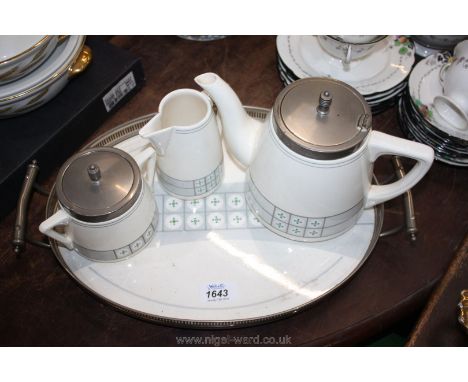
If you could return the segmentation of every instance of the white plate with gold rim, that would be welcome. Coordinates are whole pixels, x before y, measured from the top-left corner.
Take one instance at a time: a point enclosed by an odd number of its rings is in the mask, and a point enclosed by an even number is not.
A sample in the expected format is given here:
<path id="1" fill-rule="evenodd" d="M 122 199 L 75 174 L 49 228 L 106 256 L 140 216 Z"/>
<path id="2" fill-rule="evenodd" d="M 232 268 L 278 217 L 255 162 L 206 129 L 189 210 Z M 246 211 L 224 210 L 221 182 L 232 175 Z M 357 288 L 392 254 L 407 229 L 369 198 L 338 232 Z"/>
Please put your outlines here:
<path id="1" fill-rule="evenodd" d="M 161 215 L 155 236 L 145 249 L 130 259 L 114 263 L 95 263 L 52 242 L 52 248 L 58 260 L 70 275 L 91 293 L 115 307 L 137 317 L 177 326 L 202 327 L 225 327 L 244 326 L 269 321 L 290 315 L 316 302 L 348 280 L 362 265 L 374 247 L 380 232 L 383 220 L 383 208 L 379 207 L 365 211 L 355 226 L 339 238 L 317 243 L 304 243 L 288 240 L 264 229 L 246 207 L 244 191 L 245 174 L 224 151 L 225 176 L 221 187 L 207 198 L 185 202 L 166 194 L 156 180 L 155 195 Z M 137 135 L 138 131 L 153 115 L 149 115 L 120 126 L 93 142 L 92 146 L 112 145 L 133 154 L 139 151 L 148 143 Z M 250 114 L 260 119 L 265 118 L 268 109 L 246 108 Z M 47 206 L 48 216 L 56 207 L 56 201 L 52 195 Z"/>
<path id="2" fill-rule="evenodd" d="M 0 35 L 0 85 L 16 80 L 28 74 L 44 62 L 48 56 L 52 53 L 60 39 L 60 36 L 28 35 Z"/>
<path id="3" fill-rule="evenodd" d="M 407 38 L 396 36 L 390 36 L 380 42 L 374 51 L 367 56 L 359 60 L 352 61 L 349 66 L 349 70 L 345 70 L 341 61 L 331 56 L 322 49 L 316 36 L 309 35 L 305 36 L 293 35 L 277 36 L 277 49 L 281 59 L 298 78 L 327 76 L 347 83 L 355 88 L 363 95 L 386 91 L 396 86 L 406 79 L 414 63 L 415 58 L 413 45 Z"/>
<path id="4" fill-rule="evenodd" d="M 84 70 L 91 59 L 91 54 L 90 49 L 84 46 L 85 36 L 69 36 L 58 45 L 50 56 L 46 59 L 44 63 L 31 73 L 13 82 L 0 86 L 0 118 L 10 117 L 22 114 L 32 110 L 42 105 L 54 97 L 67 84 L 69 79 L 80 72 Z"/>

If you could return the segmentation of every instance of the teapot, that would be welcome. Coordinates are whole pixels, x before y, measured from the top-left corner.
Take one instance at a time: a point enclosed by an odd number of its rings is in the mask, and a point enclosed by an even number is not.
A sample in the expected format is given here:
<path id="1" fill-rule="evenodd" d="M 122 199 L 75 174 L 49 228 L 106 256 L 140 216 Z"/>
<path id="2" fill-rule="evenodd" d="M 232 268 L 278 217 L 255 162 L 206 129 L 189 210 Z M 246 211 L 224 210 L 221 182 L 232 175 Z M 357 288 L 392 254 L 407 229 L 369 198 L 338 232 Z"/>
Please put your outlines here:
<path id="1" fill-rule="evenodd" d="M 195 81 L 213 100 L 217 106 L 223 128 L 223 134 L 228 151 L 246 171 L 246 199 L 250 209 L 266 228 L 286 238 L 306 242 L 311 242 L 327 240 L 343 234 L 355 224 L 364 210 L 399 196 L 414 186 L 428 171 L 434 159 L 434 151 L 428 146 L 372 130 L 372 115 L 369 105 L 357 90 L 343 82 L 328 78 L 303 78 L 291 84 L 280 92 L 264 123 L 248 116 L 236 94 L 228 84 L 215 73 L 206 73 L 196 77 Z M 371 185 L 374 160 L 383 155 L 397 155 L 415 159 L 416 163 L 407 175 L 391 184 L 383 185 Z"/>

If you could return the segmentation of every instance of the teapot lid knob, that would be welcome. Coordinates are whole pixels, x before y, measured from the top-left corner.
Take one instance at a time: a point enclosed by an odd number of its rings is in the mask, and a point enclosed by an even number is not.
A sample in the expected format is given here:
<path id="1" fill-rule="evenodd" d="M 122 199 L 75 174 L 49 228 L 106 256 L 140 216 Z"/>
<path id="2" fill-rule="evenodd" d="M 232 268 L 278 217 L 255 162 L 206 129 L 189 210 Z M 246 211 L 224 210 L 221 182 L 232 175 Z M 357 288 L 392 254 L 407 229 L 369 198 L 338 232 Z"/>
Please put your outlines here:
<path id="1" fill-rule="evenodd" d="M 319 100 L 319 104 L 317 108 L 317 112 L 322 116 L 328 114 L 329 110 L 332 100 L 332 96 L 330 92 L 326 90 L 320 93 Z"/>

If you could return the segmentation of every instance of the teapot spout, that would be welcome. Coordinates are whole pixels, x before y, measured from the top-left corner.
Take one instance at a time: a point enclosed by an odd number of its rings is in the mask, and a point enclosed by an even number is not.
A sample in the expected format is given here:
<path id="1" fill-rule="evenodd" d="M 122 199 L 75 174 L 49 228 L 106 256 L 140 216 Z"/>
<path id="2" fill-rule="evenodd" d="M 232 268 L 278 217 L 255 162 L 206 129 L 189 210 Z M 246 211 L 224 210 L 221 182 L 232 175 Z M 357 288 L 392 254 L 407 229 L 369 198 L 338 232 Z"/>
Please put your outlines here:
<path id="1" fill-rule="evenodd" d="M 223 128 L 223 134 L 228 150 L 241 165 L 247 168 L 252 161 L 260 134 L 263 129 L 263 123 L 249 116 L 243 107 L 237 95 L 225 81 L 215 73 L 206 73 L 198 76 L 194 79 L 197 84 L 208 93 L 215 103 L 218 109 L 220 115 Z"/>

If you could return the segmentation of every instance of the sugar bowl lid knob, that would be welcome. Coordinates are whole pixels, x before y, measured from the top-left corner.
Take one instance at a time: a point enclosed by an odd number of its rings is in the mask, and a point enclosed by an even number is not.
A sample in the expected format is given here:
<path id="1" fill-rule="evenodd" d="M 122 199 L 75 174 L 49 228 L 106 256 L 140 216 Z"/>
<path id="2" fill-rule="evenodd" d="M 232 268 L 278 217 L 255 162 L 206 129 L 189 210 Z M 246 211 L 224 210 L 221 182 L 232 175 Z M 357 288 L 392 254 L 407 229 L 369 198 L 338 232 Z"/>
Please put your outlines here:
<path id="1" fill-rule="evenodd" d="M 101 172 L 99 167 L 95 164 L 90 164 L 87 169 L 88 174 L 90 178 L 93 182 L 98 182 L 101 178 Z"/>
<path id="2" fill-rule="evenodd" d="M 319 100 L 319 104 L 317 108 L 317 112 L 321 115 L 325 115 L 329 113 L 330 106 L 332 101 L 332 96 L 330 92 L 326 90 L 320 93 Z"/>

